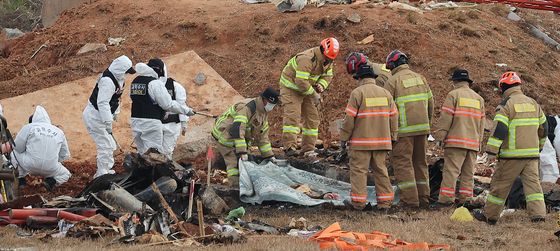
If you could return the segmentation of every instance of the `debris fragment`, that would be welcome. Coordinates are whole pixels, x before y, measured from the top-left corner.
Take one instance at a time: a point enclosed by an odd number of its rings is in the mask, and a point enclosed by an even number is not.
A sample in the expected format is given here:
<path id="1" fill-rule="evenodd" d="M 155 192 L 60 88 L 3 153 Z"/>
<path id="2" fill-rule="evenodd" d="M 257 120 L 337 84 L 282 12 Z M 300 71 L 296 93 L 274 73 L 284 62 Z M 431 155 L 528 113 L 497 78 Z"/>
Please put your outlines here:
<path id="1" fill-rule="evenodd" d="M 81 47 L 80 49 L 77 53 L 77 55 L 86 54 L 84 53 L 93 52 L 103 52 L 107 51 L 107 48 L 105 44 L 97 43 L 88 43 Z"/>
<path id="2" fill-rule="evenodd" d="M 392 1 L 388 6 L 390 8 L 394 10 L 398 10 L 396 9 L 411 11 L 421 14 L 423 14 L 423 11 L 416 7 L 406 4 L 407 3 L 396 2 Z"/>
<path id="3" fill-rule="evenodd" d="M 288 226 L 291 229 L 304 230 L 308 230 L 307 227 L 307 219 L 300 217 L 300 218 L 296 220 L 295 218 L 291 218 L 291 220 Z"/>
<path id="4" fill-rule="evenodd" d="M 127 39 L 120 37 L 114 38 L 110 37 L 108 39 L 108 45 L 111 46 L 119 46 Z"/>
<path id="5" fill-rule="evenodd" d="M 205 74 L 203 72 L 199 72 L 195 77 L 194 81 L 197 85 L 201 85 L 205 84 L 206 78 Z"/>
<path id="6" fill-rule="evenodd" d="M 347 15 L 347 20 L 353 23 L 360 23 L 361 21 L 361 17 L 358 13 L 354 12 L 352 13 L 348 16 Z"/>
<path id="7" fill-rule="evenodd" d="M 23 36 L 25 33 L 20 30 L 17 28 L 4 28 L 4 30 L 6 34 L 6 38 L 9 39 L 14 39 Z"/>
<path id="8" fill-rule="evenodd" d="M 306 6 L 307 2 L 307 0 L 269 0 L 277 7 L 277 11 L 282 12 L 296 12 L 300 11 Z"/>
<path id="9" fill-rule="evenodd" d="M 235 221 L 243 217 L 244 216 L 246 211 L 245 211 L 244 207 L 238 207 L 238 208 L 231 210 L 228 214 L 227 219 L 233 221 Z"/>
<path id="10" fill-rule="evenodd" d="M 370 35 L 360 41 L 357 42 L 357 44 L 363 45 L 368 44 L 374 41 L 374 37 L 373 34 Z M 337 130 L 339 130 L 338 127 Z"/>

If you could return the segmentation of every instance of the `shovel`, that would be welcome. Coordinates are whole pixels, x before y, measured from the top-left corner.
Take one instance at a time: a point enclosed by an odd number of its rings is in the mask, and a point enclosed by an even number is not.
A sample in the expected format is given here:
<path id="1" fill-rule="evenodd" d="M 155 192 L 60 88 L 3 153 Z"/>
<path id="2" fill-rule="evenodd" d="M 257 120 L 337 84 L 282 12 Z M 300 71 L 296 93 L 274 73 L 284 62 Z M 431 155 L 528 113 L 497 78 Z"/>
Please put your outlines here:
<path id="1" fill-rule="evenodd" d="M 212 118 L 216 118 L 219 116 L 215 115 L 212 115 L 207 113 L 195 111 L 195 113 L 194 111 L 195 115 L 199 115 L 208 117 Z"/>

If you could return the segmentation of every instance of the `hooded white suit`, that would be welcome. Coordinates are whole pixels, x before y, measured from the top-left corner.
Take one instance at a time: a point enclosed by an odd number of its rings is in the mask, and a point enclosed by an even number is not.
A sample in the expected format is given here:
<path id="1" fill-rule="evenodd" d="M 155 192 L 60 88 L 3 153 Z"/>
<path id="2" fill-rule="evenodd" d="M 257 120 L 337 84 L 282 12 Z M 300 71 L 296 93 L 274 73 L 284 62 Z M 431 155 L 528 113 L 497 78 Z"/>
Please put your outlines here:
<path id="1" fill-rule="evenodd" d="M 113 153 L 116 149 L 116 144 L 111 136 L 107 131 L 108 127 L 112 132 L 112 122 L 119 110 L 112 114 L 109 103 L 113 95 L 117 92 L 122 90 L 124 86 L 125 76 L 126 71 L 132 67 L 132 63 L 130 59 L 123 55 L 113 61 L 108 69 L 113 74 L 120 87 L 118 91 L 110 77 L 100 77 L 97 84 L 99 89 L 97 99 L 98 110 L 93 106 L 89 100 L 87 105 L 83 112 L 83 120 L 88 132 L 96 143 L 97 153 L 97 171 L 93 178 L 101 176 L 108 173 L 116 173 L 112 170 L 114 163 Z"/>
<path id="2" fill-rule="evenodd" d="M 560 175 L 558 164 L 557 156 L 560 156 L 560 119 L 558 115 L 553 117 L 557 121 L 557 125 L 554 129 L 554 134 L 556 135 L 553 142 L 552 142 L 547 138 L 543 149 L 540 154 L 540 170 L 541 180 L 544 182 L 556 183 Z"/>
<path id="3" fill-rule="evenodd" d="M 18 133 L 15 140 L 16 147 L 12 153 L 12 160 L 14 164 L 19 170 L 19 177 L 24 177 L 28 174 L 42 176 L 47 178 L 51 177 L 55 179 L 58 185 L 64 183 L 70 178 L 71 174 L 60 162 L 70 158 L 70 154 L 66 138 L 62 130 L 51 124 L 51 121 L 45 109 L 41 106 L 37 106 L 32 119 L 32 123 L 25 125 Z"/>
<path id="4" fill-rule="evenodd" d="M 164 152 L 163 145 L 163 124 L 160 119 L 139 118 L 131 117 L 131 126 L 134 139 L 138 153 L 143 154 L 150 148 L 158 149 L 162 153 Z M 182 104 L 173 100 L 166 89 L 165 84 L 158 79 L 158 74 L 150 67 L 144 63 L 138 63 L 135 67 L 138 76 L 144 76 L 156 78 L 157 79 L 151 81 L 148 86 L 148 94 L 151 98 L 153 103 L 156 104 L 164 110 L 168 112 L 185 115 L 193 111 L 183 103 Z"/>
<path id="5" fill-rule="evenodd" d="M 189 117 L 180 113 L 179 117 L 180 123 L 163 123 L 163 135 L 162 150 L 162 154 L 166 155 L 170 159 L 172 159 L 173 152 L 177 142 L 182 130 L 186 130 Z M 187 100 L 187 93 L 185 89 L 181 84 L 176 81 L 174 81 L 175 100 L 180 104 L 186 104 Z M 167 68 L 168 67 L 164 66 L 164 76 L 158 79 L 165 84 L 167 82 L 168 76 Z M 177 113 L 168 112 L 169 115 Z"/>

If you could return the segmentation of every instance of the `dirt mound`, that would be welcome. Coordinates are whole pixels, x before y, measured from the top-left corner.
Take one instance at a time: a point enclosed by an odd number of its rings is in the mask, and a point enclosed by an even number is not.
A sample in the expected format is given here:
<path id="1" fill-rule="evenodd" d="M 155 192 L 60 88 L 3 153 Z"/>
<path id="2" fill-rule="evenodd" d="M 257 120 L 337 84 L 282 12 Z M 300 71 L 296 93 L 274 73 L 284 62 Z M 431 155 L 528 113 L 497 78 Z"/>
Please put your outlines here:
<path id="1" fill-rule="evenodd" d="M 531 36 L 521 27 L 505 18 L 508 9 L 499 5 L 482 5 L 472 8 L 433 11 L 421 14 L 392 10 L 367 4 L 353 5 L 329 5 L 323 8 L 307 7 L 300 13 L 278 13 L 271 4 L 247 5 L 235 0 L 214 1 L 178 0 L 160 0 L 156 6 L 150 0 L 99 0 L 65 12 L 54 26 L 29 34 L 12 42 L 7 50 L 8 57 L 0 59 L 0 98 L 18 95 L 101 72 L 112 59 L 122 54 L 130 55 L 136 62 L 193 49 L 244 96 L 253 96 L 265 86 L 277 86 L 281 69 L 289 58 L 298 52 L 315 45 L 325 36 L 334 36 L 340 39 L 342 51 L 335 69 L 335 77 L 331 87 L 324 96 L 322 134 L 328 139 L 327 127 L 329 121 L 342 117 L 346 100 L 355 83 L 345 71 L 342 59 L 351 51 L 363 51 L 374 61 L 382 61 L 391 49 L 400 49 L 411 55 L 411 68 L 427 76 L 439 107 L 445 94 L 451 89 L 448 79 L 450 72 L 457 67 L 467 68 L 476 82 L 474 87 L 488 101 L 487 112 L 490 116 L 499 100 L 491 83 L 504 71 L 509 68 L 519 71 L 526 83 L 524 89 L 550 113 L 560 113 L 556 76 L 560 59 L 558 53 Z M 123 37 L 127 40 L 119 47 L 108 46 L 108 51 L 98 54 L 75 55 L 79 48 L 89 42 L 106 43 L 108 37 Z M 540 21 L 540 25 L 556 29 L 558 22 L 552 13 L 521 10 L 520 14 Z M 277 139 L 280 134 L 280 111 L 275 111 L 272 117 L 272 137 Z M 356 12 L 363 20 L 357 24 L 346 21 L 346 15 Z M 375 40 L 369 45 L 358 45 L 356 42 L 371 34 Z M 43 44 L 47 45 L 31 60 L 31 55 Z M 507 68 L 497 67 L 496 63 L 507 64 Z"/>

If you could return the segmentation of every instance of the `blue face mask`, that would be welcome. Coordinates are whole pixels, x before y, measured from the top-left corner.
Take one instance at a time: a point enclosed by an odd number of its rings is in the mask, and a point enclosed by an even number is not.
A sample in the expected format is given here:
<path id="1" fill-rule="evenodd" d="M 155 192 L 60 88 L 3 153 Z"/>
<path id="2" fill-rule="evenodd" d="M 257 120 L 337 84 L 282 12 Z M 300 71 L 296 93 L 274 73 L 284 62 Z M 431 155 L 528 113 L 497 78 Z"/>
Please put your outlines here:
<path id="1" fill-rule="evenodd" d="M 268 112 L 272 111 L 276 104 L 275 104 L 268 102 L 267 103 L 264 107 L 265 111 Z"/>

